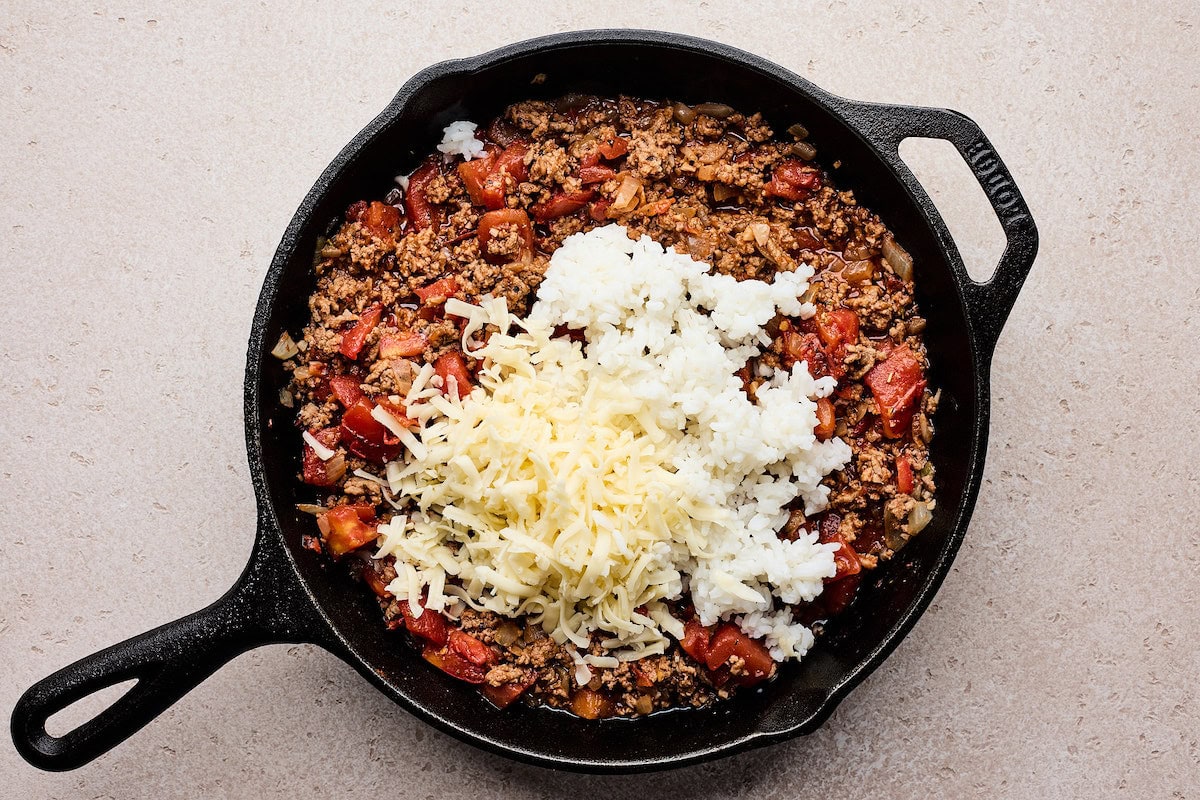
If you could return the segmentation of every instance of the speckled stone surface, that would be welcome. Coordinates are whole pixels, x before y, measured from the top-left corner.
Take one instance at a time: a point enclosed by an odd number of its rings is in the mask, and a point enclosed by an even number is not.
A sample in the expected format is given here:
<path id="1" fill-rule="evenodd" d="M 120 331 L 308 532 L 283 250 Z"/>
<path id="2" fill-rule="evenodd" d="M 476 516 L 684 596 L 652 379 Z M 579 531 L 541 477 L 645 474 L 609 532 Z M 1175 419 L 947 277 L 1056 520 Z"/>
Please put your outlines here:
<path id="1" fill-rule="evenodd" d="M 598 6 L 590 2 L 250 4 L 33 3 L 14 0 L 0 9 L 0 442 L 0 706 L 6 717 L 22 689 L 71 660 L 210 603 L 235 579 L 249 551 L 255 517 L 241 434 L 241 384 L 245 342 L 261 277 L 287 220 L 321 168 L 419 67 L 537 34 L 600 25 L 658 27 L 719 39 L 777 61 L 834 92 L 856 98 L 954 107 L 978 120 L 1014 173 L 1042 229 L 1042 254 L 995 353 L 992 449 L 968 540 L 933 606 L 888 662 L 847 699 L 824 728 L 808 738 L 705 766 L 650 777 L 586 778 L 517 765 L 446 738 L 399 710 L 339 661 L 311 647 L 268 647 L 240 657 L 118 749 L 74 773 L 40 774 L 0 741 L 0 796 L 7 798 L 486 797 L 1200 797 L 1200 510 L 1197 340 L 1200 336 L 1200 154 L 1200 8 L 1188 3 L 1019 4 L 1015 3 L 797 4 L 732 2 L 667 0 Z M 998 227 L 948 145 L 910 141 L 903 149 L 938 201 L 968 260 L 985 270 L 998 248 Z"/>

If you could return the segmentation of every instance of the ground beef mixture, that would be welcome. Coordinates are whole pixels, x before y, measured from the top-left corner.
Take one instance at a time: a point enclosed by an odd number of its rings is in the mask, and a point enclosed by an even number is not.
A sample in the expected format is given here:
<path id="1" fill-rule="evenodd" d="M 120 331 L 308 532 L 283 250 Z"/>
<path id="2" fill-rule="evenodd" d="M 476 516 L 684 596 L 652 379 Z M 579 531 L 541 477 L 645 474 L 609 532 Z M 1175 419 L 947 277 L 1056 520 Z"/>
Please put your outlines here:
<path id="1" fill-rule="evenodd" d="M 474 302 L 485 293 L 504 296 L 515 315 L 526 314 L 552 254 L 570 234 L 615 221 L 738 279 L 764 279 L 805 262 L 817 270 L 807 297 L 819 310 L 810 320 L 779 318 L 769 326 L 774 342 L 740 374 L 751 399 L 762 383 L 759 367 L 786 368 L 804 359 L 813 375 L 837 378 L 837 392 L 818 403 L 818 438 L 843 437 L 855 455 L 844 470 L 830 474 L 831 507 L 814 519 L 796 511 L 778 535 L 792 538 L 816 530 L 822 541 L 838 543 L 838 572 L 815 602 L 794 608 L 797 618 L 816 627 L 851 603 L 864 572 L 886 560 L 928 522 L 935 487 L 927 450 L 937 397 L 925 384 L 924 322 L 913 301 L 911 259 L 881 221 L 814 163 L 815 151 L 800 123 L 778 138 L 758 114 L 747 116 L 724 106 L 571 96 L 555 102 L 531 101 L 513 105 L 478 134 L 488 149 L 483 159 L 431 156 L 409 177 L 405 191 L 349 207 L 344 222 L 318 249 L 310 321 L 298 342 L 280 342 L 293 379 L 282 400 L 297 407 L 297 425 L 307 432 L 302 478 L 319 497 L 304 509 L 317 515 L 310 546 L 340 560 L 378 596 L 385 623 L 421 649 L 426 659 L 457 678 L 475 683 L 500 707 L 518 700 L 564 708 L 589 718 L 704 705 L 774 674 L 763 647 L 727 624 L 710 630 L 698 625 L 684 597 L 672 611 L 687 624 L 685 639 L 666 653 L 608 669 L 594 668 L 583 686 L 571 655 L 535 626 L 467 609 L 453 619 L 427 611 L 418 616 L 387 592 L 395 566 L 369 557 L 376 526 L 395 511 L 374 475 L 404 447 L 371 413 L 376 404 L 403 420 L 401 401 L 422 363 L 431 363 L 449 391 L 468 392 L 476 364 L 459 350 L 461 319 L 442 313 L 448 297 Z"/>

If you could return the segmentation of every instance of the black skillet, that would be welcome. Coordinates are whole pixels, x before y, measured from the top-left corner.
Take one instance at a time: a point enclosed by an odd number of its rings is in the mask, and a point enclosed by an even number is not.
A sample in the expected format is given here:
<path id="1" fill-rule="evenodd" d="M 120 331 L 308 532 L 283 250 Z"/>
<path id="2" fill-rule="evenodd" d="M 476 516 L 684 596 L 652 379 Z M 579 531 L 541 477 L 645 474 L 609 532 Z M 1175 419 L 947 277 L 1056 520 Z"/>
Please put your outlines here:
<path id="1" fill-rule="evenodd" d="M 677 34 L 627 30 L 572 32 L 514 44 L 480 56 L 431 66 L 408 81 L 388 107 L 348 144 L 315 183 L 287 229 L 264 282 L 249 341 L 245 387 L 245 426 L 250 469 L 258 501 L 258 530 L 249 565 L 232 590 L 207 608 L 73 663 L 35 685 L 16 703 L 11 728 L 18 751 L 40 769 L 65 770 L 83 765 L 125 740 L 234 656 L 269 642 L 314 642 L 343 659 L 402 707 L 464 741 L 523 761 L 579 771 L 632 772 L 686 765 L 809 733 L 822 725 L 842 698 L 880 664 L 914 625 L 950 568 L 967 528 L 982 474 L 989 426 L 989 371 L 993 348 L 1038 249 L 1035 224 L 1006 167 L 975 123 L 954 111 L 855 102 L 830 95 L 787 70 L 746 52 Z M 799 665 L 791 665 L 766 687 L 705 709 L 668 712 L 637 720 L 586 721 L 564 714 L 523 706 L 497 711 L 472 687 L 441 674 L 385 629 L 369 594 L 299 544 L 313 520 L 293 507 L 314 498 L 297 479 L 300 444 L 290 411 L 277 402 L 287 376 L 269 352 L 283 330 L 298 331 L 305 322 L 315 242 L 353 201 L 386 194 L 394 174 L 408 172 L 436 143 L 445 124 L 461 118 L 484 122 L 515 100 L 558 97 L 570 92 L 722 102 L 744 110 L 761 109 L 777 131 L 803 121 L 825 167 L 840 162 L 835 179 L 887 222 L 915 260 L 918 303 L 926 317 L 931 385 L 943 391 L 932 455 L 939 479 L 938 503 L 931 525 L 892 563 L 873 573 L 856 602 Z M 943 220 L 896 150 L 905 137 L 941 138 L 953 143 L 983 188 L 1006 233 L 1007 245 L 993 277 L 986 284 L 970 280 Z M 135 678 L 134 687 L 96 717 L 59 738 L 46 733 L 46 718 L 92 692 Z"/>

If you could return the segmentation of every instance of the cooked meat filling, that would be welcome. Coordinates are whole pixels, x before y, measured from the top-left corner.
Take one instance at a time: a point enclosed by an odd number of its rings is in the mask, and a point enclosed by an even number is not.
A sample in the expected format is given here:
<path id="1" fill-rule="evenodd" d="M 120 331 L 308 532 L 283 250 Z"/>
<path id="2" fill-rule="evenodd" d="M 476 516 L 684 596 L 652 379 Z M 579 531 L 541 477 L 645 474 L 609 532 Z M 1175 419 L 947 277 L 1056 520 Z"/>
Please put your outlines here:
<path id="1" fill-rule="evenodd" d="M 641 715 L 673 707 L 701 706 L 771 677 L 776 669 L 764 647 L 728 623 L 706 628 L 695 619 L 686 595 L 670 608 L 675 618 L 686 622 L 684 636 L 665 653 L 606 667 L 580 668 L 576 655 L 548 637 L 539 626 L 467 608 L 446 616 L 427 610 L 418 615 L 386 589 L 398 574 L 391 558 L 373 559 L 377 527 L 396 512 L 376 475 L 407 446 L 375 410 L 405 419 L 394 398 L 406 395 L 423 365 L 431 365 L 447 391 L 469 392 L 478 363 L 461 349 L 462 319 L 444 312 L 448 298 L 474 303 L 486 295 L 502 296 L 518 317 L 530 309 L 551 256 L 569 235 L 616 222 L 736 279 L 767 280 L 804 262 L 817 271 L 805 298 L 819 309 L 812 319 L 777 318 L 768 327 L 772 343 L 738 374 L 751 400 L 770 371 L 805 361 L 813 376 L 837 379 L 834 395 L 818 400 L 816 438 L 842 437 L 854 455 L 845 468 L 825 478 L 831 492 L 828 510 L 807 518 L 798 506 L 778 536 L 790 539 L 816 532 L 821 542 L 836 543 L 837 572 L 815 601 L 793 607 L 794 616 L 817 629 L 852 603 L 861 580 L 928 524 L 936 487 L 927 451 L 938 394 L 927 387 L 923 320 L 913 300 L 913 261 L 879 218 L 834 184 L 799 124 L 777 137 L 759 113 L 749 116 L 724 106 L 571 96 L 555 102 L 529 101 L 513 105 L 479 132 L 486 154 L 470 161 L 434 153 L 409 176 L 404 192 L 350 206 L 340 227 L 318 246 L 309 321 L 300 339 L 276 349 L 293 378 L 283 401 L 294 406 L 304 437 L 302 479 L 314 494 L 311 548 L 339 560 L 379 598 L 383 622 L 439 669 L 474 684 L 499 707 L 521 701 L 571 710 L 583 718 Z M 589 653 L 608 656 L 599 640 Z"/>

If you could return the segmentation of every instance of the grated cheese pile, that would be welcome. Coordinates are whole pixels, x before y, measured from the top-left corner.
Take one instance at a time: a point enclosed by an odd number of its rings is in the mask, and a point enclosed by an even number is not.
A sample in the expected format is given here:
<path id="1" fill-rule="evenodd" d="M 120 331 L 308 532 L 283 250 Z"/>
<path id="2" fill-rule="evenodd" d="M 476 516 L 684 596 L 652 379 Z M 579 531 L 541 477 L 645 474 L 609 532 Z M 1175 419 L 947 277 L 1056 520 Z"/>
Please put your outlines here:
<path id="1" fill-rule="evenodd" d="M 553 257 L 528 319 L 511 318 L 502 299 L 485 298 L 478 307 L 451 300 L 445 311 L 467 318 L 463 346 L 484 361 L 477 386 L 461 402 L 443 394 L 430 366 L 421 370 L 405 400 L 408 415 L 420 422 L 419 440 L 406 431 L 407 455 L 387 468 L 387 485 L 407 509 L 381 528 L 379 556 L 394 555 L 398 576 L 388 589 L 397 597 L 439 612 L 458 602 L 510 616 L 528 614 L 556 640 L 586 653 L 595 632 L 610 655 L 579 657 L 594 667 L 662 652 L 684 629 L 662 602 L 689 592 L 702 624 L 732 618 L 750 635 L 764 637 L 774 659 L 799 658 L 812 644 L 812 634 L 780 604 L 812 600 L 835 570 L 832 549 L 811 535 L 790 543 L 775 536 L 789 515 L 784 506 L 799 494 L 810 514 L 826 506 L 825 474 L 844 465 L 851 453 L 841 440 L 815 441 L 815 399 L 832 391 L 833 379 L 813 380 L 803 364 L 768 376 L 755 404 L 746 397 L 735 373 L 770 340 L 762 327 L 778 313 L 810 317 L 815 309 L 799 302 L 812 269 L 778 274 L 771 284 L 708 274 L 708 267 L 613 225 L 568 238 Z M 584 330 L 587 344 L 551 336 L 561 323 Z M 475 337 L 486 327 L 494 332 L 481 347 Z"/>

